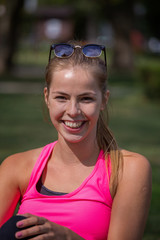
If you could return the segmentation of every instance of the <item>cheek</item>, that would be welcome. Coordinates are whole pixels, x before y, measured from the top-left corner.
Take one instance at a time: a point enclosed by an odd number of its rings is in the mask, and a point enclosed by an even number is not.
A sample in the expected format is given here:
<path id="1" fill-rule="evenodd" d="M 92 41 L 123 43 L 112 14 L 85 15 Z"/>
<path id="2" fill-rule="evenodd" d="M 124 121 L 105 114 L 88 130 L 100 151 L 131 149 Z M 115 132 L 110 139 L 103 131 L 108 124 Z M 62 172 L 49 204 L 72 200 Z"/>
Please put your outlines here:
<path id="1" fill-rule="evenodd" d="M 88 118 L 93 118 L 98 119 L 100 112 L 100 106 L 96 105 L 92 105 L 94 106 L 89 106 L 86 108 L 84 109 L 86 110 L 82 110 Z"/>
<path id="2" fill-rule="evenodd" d="M 64 110 L 64 109 L 65 108 L 60 105 L 55 104 L 51 101 L 48 106 L 49 114 L 52 121 L 53 123 L 54 120 L 58 120 L 63 114 Z"/>
<path id="3" fill-rule="evenodd" d="M 52 108 L 49 108 L 49 113 L 51 120 L 57 120 L 60 116 L 61 115 L 59 110 L 54 108 L 50 109 Z"/>

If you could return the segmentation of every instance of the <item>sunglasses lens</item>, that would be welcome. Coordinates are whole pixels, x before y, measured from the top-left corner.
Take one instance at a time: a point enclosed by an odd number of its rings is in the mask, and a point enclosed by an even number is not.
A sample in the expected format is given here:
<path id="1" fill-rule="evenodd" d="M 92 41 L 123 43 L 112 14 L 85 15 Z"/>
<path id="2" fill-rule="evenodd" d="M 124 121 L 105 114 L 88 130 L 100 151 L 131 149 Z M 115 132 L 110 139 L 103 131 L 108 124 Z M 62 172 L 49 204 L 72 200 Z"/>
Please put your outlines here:
<path id="1" fill-rule="evenodd" d="M 55 55 L 58 57 L 67 57 L 71 56 L 74 50 L 72 47 L 72 46 L 65 44 L 58 44 L 60 45 L 56 45 L 54 49 Z"/>
<path id="2" fill-rule="evenodd" d="M 96 57 L 100 56 L 102 51 L 100 47 L 96 45 L 88 45 L 84 47 L 83 50 L 84 55 L 88 57 Z"/>

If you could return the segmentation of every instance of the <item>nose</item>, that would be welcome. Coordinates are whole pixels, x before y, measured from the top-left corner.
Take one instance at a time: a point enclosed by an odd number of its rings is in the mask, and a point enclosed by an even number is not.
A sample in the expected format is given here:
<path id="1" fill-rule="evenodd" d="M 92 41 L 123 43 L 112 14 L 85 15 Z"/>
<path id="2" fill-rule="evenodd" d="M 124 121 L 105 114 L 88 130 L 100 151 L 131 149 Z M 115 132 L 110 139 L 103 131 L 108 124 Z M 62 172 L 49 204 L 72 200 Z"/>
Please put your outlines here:
<path id="1" fill-rule="evenodd" d="M 74 101 L 69 101 L 67 107 L 67 114 L 71 116 L 72 117 L 74 117 L 80 114 L 81 112 L 80 107 L 78 102 Z"/>

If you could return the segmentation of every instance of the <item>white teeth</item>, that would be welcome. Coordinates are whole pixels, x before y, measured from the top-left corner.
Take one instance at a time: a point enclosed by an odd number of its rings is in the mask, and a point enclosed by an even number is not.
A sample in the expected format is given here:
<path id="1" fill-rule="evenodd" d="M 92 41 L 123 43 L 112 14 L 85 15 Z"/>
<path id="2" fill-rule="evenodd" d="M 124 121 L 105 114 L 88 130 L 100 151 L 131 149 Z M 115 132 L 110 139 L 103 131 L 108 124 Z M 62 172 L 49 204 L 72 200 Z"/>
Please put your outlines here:
<path id="1" fill-rule="evenodd" d="M 65 121 L 65 123 L 64 121 L 65 125 L 71 128 L 79 128 L 82 124 L 82 122 L 71 122 Z"/>

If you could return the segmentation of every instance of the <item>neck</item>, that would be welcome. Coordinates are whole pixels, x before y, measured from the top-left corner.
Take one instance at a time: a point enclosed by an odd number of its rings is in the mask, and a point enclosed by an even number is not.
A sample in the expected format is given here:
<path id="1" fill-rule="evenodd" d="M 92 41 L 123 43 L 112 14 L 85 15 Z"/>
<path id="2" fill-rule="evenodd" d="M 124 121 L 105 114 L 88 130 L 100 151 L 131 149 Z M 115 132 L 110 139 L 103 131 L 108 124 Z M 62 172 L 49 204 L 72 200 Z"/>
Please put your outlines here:
<path id="1" fill-rule="evenodd" d="M 99 154 L 99 148 L 96 140 L 89 141 L 85 140 L 77 143 L 71 143 L 66 141 L 62 138 L 60 138 L 55 146 L 54 154 L 55 156 L 66 164 L 77 164 L 82 163 L 82 164 L 90 166 L 95 164 L 96 161 Z"/>

